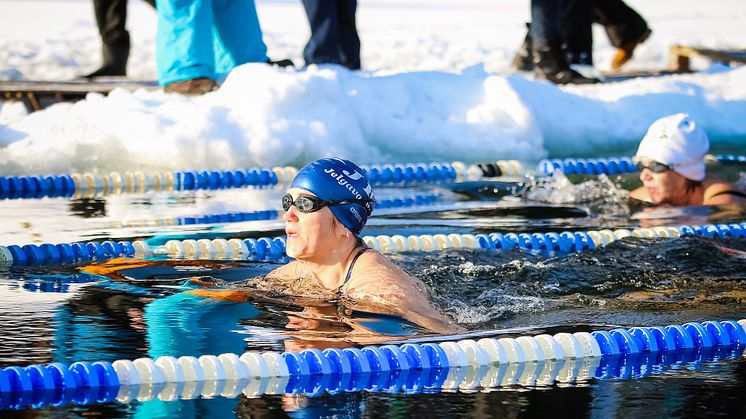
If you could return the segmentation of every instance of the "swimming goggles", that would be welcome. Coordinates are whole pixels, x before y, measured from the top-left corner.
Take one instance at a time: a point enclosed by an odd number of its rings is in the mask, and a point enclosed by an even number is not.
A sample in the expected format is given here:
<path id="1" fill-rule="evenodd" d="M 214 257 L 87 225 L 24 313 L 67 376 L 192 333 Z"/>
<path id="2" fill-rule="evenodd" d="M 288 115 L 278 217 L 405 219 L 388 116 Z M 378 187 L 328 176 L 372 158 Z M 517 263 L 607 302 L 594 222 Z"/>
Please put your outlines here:
<path id="1" fill-rule="evenodd" d="M 656 160 L 645 159 L 638 157 L 633 157 L 633 161 L 638 171 L 642 172 L 641 171 L 646 168 L 654 173 L 663 173 L 673 169 L 674 165 L 669 165 L 655 161 Z"/>
<path id="2" fill-rule="evenodd" d="M 361 205 L 370 216 L 370 211 L 368 210 L 371 200 L 332 200 L 326 201 L 314 196 L 308 195 L 300 195 L 294 201 L 290 194 L 285 194 L 282 198 L 282 207 L 284 211 L 288 211 L 291 206 L 295 206 L 300 212 L 307 213 L 315 212 L 327 206 L 351 204 L 356 203 Z"/>

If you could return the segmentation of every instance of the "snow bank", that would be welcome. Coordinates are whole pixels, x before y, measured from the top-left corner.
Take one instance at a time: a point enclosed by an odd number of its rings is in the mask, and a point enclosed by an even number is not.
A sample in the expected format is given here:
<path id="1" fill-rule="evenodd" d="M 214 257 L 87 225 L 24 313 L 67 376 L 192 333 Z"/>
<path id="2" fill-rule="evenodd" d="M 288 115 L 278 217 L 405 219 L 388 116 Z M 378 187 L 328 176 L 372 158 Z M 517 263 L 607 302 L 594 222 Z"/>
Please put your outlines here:
<path id="1" fill-rule="evenodd" d="M 528 17 L 528 0 L 494 3 L 488 0 L 450 1 L 372 1 L 361 3 L 358 14 L 366 72 L 352 72 L 332 66 L 289 71 L 256 64 L 237 68 L 218 91 L 195 99 L 143 90 L 132 92 L 117 89 L 107 97 L 92 93 L 84 102 L 59 104 L 28 116 L 10 103 L 0 107 L 0 175 L 89 171 L 225 168 L 300 164 L 324 155 L 342 155 L 362 164 L 446 160 L 473 162 L 509 158 L 532 163 L 546 157 L 630 155 L 651 121 L 670 113 L 689 112 L 705 126 L 715 149 L 742 152 L 746 134 L 746 68 L 713 67 L 699 74 L 640 79 L 600 85 L 559 87 L 510 71 L 509 62 L 524 33 L 523 23 Z M 68 78 L 96 67 L 98 42 L 89 1 L 0 1 L 0 78 Z M 746 10 L 743 1 L 722 0 L 705 3 L 688 1 L 629 2 L 649 20 L 655 35 L 639 48 L 630 67 L 663 68 L 669 43 L 682 42 L 715 47 L 746 46 L 746 32 L 740 29 Z M 257 2 L 271 56 L 278 58 L 289 56 L 297 61 L 309 32 L 300 3 L 283 1 Z M 154 77 L 152 50 L 155 14 L 142 2 L 132 2 L 129 25 L 135 43 L 129 72 L 137 78 Z M 597 66 L 602 69 L 614 51 L 597 26 L 595 49 Z M 29 31 L 31 18 L 48 30 Z M 72 42 L 83 52 L 70 56 Z"/>

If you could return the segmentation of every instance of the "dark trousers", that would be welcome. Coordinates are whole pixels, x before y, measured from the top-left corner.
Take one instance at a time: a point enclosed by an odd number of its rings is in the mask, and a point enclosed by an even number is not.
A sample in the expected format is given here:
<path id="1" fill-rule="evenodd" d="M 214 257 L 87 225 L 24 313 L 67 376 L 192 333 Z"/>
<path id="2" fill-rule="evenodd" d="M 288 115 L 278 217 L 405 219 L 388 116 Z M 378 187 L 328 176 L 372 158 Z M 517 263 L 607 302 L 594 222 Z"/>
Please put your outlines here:
<path id="1" fill-rule="evenodd" d="M 564 39 L 560 23 L 564 4 L 564 0 L 531 0 L 531 21 L 529 31 L 533 43 L 541 45 L 560 44 Z"/>
<path id="2" fill-rule="evenodd" d="M 109 47 L 129 49 L 130 41 L 128 32 L 126 29 L 127 7 L 127 0 L 93 0 L 95 17 L 101 38 L 104 45 Z M 153 7 L 155 8 L 155 0 L 144 0 Z"/>
<path id="3" fill-rule="evenodd" d="M 327 63 L 340 64 L 351 69 L 361 69 L 360 52 L 360 40 L 357 32 L 355 16 L 357 0 L 303 0 L 303 4 L 308 17 L 311 30 L 311 37 L 304 50 L 304 58 L 306 65 Z"/>
<path id="4" fill-rule="evenodd" d="M 533 41 L 541 45 L 550 45 L 554 46 L 561 44 L 569 62 L 581 64 L 592 64 L 592 23 L 598 23 L 603 25 L 612 45 L 618 48 L 629 44 L 638 40 L 648 28 L 645 20 L 635 11 L 628 6 L 621 0 L 531 0 L 532 21 L 530 27 L 530 33 Z"/>
<path id="5" fill-rule="evenodd" d="M 628 6 L 621 0 L 594 0 L 592 9 L 594 22 L 603 25 L 610 41 L 613 46 L 619 48 L 634 42 L 638 41 L 648 28 L 647 24 L 643 17 L 634 10 Z"/>

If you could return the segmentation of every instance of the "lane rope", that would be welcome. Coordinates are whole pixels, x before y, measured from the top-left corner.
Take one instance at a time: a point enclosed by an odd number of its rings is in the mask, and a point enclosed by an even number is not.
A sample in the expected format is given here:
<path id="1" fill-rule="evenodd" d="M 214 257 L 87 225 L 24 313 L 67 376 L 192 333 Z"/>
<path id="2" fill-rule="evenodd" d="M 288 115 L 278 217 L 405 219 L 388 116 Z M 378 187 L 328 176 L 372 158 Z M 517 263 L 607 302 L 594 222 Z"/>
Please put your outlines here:
<path id="1" fill-rule="evenodd" d="M 269 187 L 289 184 L 297 173 L 297 168 L 283 167 L 225 170 L 207 170 L 148 173 L 140 171 L 122 173 L 118 172 L 102 175 L 87 172 L 58 175 L 0 176 L 0 199 L 31 199 L 47 197 L 89 197 L 133 193 L 210 190 L 251 187 Z M 490 173 L 494 176 L 523 176 L 524 171 L 520 163 L 514 160 L 500 161 L 468 166 L 460 162 L 416 163 L 361 166 L 374 186 L 399 185 L 413 186 L 419 184 L 451 182 L 458 178 L 477 179 L 484 177 L 484 173 Z"/>
<path id="2" fill-rule="evenodd" d="M 50 243 L 0 246 L 0 266 L 29 266 L 80 263 L 105 260 L 120 257 L 133 257 L 141 259 L 156 257 L 178 259 L 285 261 L 286 238 L 282 236 L 241 239 L 205 239 L 169 240 L 163 245 L 152 247 L 145 240 L 129 241 L 97 241 L 55 244 Z M 494 249 L 502 251 L 518 248 L 534 251 L 543 251 L 567 253 L 588 251 L 627 237 L 664 238 L 675 238 L 690 235 L 712 238 L 746 238 L 746 223 L 696 225 L 694 226 L 662 227 L 588 231 L 536 233 L 503 233 L 475 234 L 393 235 L 364 236 L 363 239 L 368 246 L 384 253 L 392 253 L 408 251 L 422 251 L 427 252 L 461 248 L 474 249 Z"/>
<path id="3" fill-rule="evenodd" d="M 552 159 L 542 159 L 537 166 L 536 171 L 539 175 L 550 175 L 557 171 L 561 171 L 565 174 L 574 174 L 597 175 L 602 174 L 611 175 L 637 172 L 637 169 L 632 161 L 631 157 L 610 157 L 608 158 L 592 158 L 588 159 L 580 158 Z M 706 155 L 705 160 L 728 164 L 739 163 L 746 163 L 746 156 L 742 155 Z"/>
<path id="4" fill-rule="evenodd" d="M 104 196 L 114 194 L 177 191 L 210 190 L 251 187 L 266 187 L 289 184 L 297 172 L 295 167 L 282 167 L 224 170 L 200 170 L 148 173 L 140 171 L 130 172 L 112 172 L 106 176 L 88 172 L 56 175 L 0 176 L 0 199 L 30 199 L 48 197 L 81 197 Z M 373 186 L 413 185 L 431 183 L 452 182 L 458 179 L 467 180 L 500 177 L 523 177 L 528 173 L 518 160 L 499 160 L 466 165 L 462 162 L 403 163 L 360 166 L 366 173 Z M 566 174 L 609 175 L 637 172 L 630 157 L 610 157 L 590 159 L 578 158 L 556 159 L 542 159 L 534 171 L 540 175 L 550 175 L 559 170 Z M 732 164 L 746 163 L 746 155 L 707 155 L 706 159 Z"/>
<path id="5" fill-rule="evenodd" d="M 55 406 L 74 402 L 80 404 L 153 399 L 170 400 L 219 395 L 234 397 L 242 393 L 249 395 L 296 393 L 318 395 L 324 392 L 361 391 L 413 392 L 470 390 L 511 385 L 544 386 L 582 382 L 591 378 L 632 377 L 645 376 L 656 370 L 655 365 L 686 361 L 716 360 L 740 356 L 746 343 L 746 318 L 738 321 L 706 321 L 664 326 L 621 328 L 549 335 L 472 339 L 434 343 L 369 346 L 358 348 L 307 349 L 300 352 L 246 352 L 241 355 L 232 354 L 149 358 L 130 360 L 83 362 L 7 367 L 0 370 L 0 399 L 12 408 Z"/>

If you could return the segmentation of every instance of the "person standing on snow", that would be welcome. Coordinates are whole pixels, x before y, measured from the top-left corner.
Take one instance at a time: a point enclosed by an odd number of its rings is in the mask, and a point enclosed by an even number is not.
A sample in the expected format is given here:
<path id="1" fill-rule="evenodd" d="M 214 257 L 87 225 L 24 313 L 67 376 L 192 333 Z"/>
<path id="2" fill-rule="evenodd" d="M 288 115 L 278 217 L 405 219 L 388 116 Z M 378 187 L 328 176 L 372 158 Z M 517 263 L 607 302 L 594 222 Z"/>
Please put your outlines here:
<path id="1" fill-rule="evenodd" d="M 593 66 L 592 45 L 592 23 L 598 23 L 603 25 L 611 43 L 617 50 L 611 64 L 612 71 L 619 71 L 623 65 L 630 60 L 636 47 L 647 39 L 652 32 L 643 18 L 621 0 L 565 0 L 556 2 L 560 10 L 559 22 L 562 40 L 561 47 L 564 57 L 569 65 Z M 529 23 L 529 32 L 526 36 L 513 61 L 513 66 L 517 69 L 523 71 L 535 70 L 532 53 L 532 25 Z M 546 8 L 544 4 L 539 8 Z"/>
<path id="2" fill-rule="evenodd" d="M 356 70 L 361 68 L 360 51 L 360 40 L 357 32 L 355 16 L 357 4 L 357 0 L 303 0 L 303 4 L 308 17 L 311 30 L 311 36 L 303 52 L 305 64 L 339 64 L 351 69 Z"/>
<path id="3" fill-rule="evenodd" d="M 531 0 L 531 22 L 529 28 L 529 34 L 531 41 L 530 53 L 532 66 L 537 79 L 543 79 L 558 84 L 584 84 L 599 83 L 598 79 L 584 76 L 570 68 L 569 64 L 564 55 L 562 48 L 564 37 L 561 27 L 561 15 L 564 2 L 559 0 Z"/>
<path id="4" fill-rule="evenodd" d="M 566 0 L 566 8 L 562 24 L 565 35 L 565 53 L 570 64 L 581 64 L 592 65 L 592 45 L 593 41 L 592 30 L 592 23 L 600 23 L 604 28 L 611 44 L 617 49 L 610 66 L 612 71 L 619 71 L 623 65 L 631 59 L 637 46 L 645 41 L 652 33 L 643 17 L 621 0 Z"/>
<path id="5" fill-rule="evenodd" d="M 156 58 L 159 85 L 164 86 L 164 92 L 191 95 L 200 95 L 216 89 L 219 76 L 242 64 L 254 62 L 261 63 L 268 63 L 267 49 L 264 43 L 254 0 L 157 0 L 158 26 L 156 38 Z"/>
<path id="6" fill-rule="evenodd" d="M 103 76 L 125 76 L 130 49 L 130 36 L 126 29 L 127 7 L 127 0 L 93 0 L 95 17 L 102 43 L 102 53 L 103 61 L 102 66 L 93 72 L 82 76 L 86 78 L 91 78 Z M 155 0 L 143 0 L 150 5 L 155 9 Z"/>

